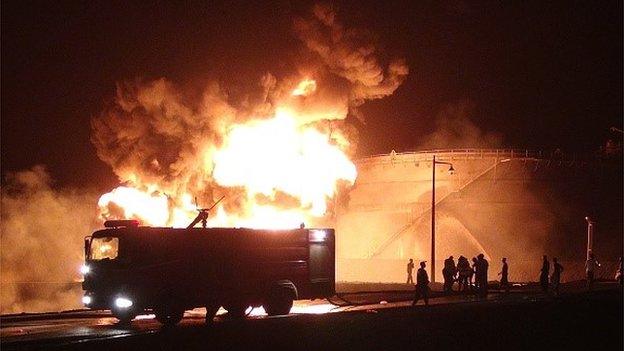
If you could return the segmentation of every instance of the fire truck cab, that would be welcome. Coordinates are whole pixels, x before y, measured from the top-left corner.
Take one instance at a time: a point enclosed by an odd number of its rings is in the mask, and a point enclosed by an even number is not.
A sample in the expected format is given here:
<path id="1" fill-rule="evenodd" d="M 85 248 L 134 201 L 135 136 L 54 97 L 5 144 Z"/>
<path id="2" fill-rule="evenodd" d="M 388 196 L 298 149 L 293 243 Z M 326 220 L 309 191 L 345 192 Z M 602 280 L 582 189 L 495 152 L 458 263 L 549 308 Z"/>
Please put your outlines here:
<path id="1" fill-rule="evenodd" d="M 288 314 L 294 300 L 331 297 L 335 292 L 335 241 L 333 229 L 264 230 L 240 228 L 163 228 L 138 226 L 137 221 L 107 221 L 105 229 L 97 231 L 85 238 L 85 263 L 83 267 L 83 303 L 91 309 L 108 309 L 122 322 L 128 322 L 144 311 L 151 310 L 162 324 L 177 324 L 182 318 L 185 310 L 205 306 L 207 322 L 211 322 L 221 305 L 233 316 L 243 317 L 249 306 L 263 306 L 268 315 Z"/>

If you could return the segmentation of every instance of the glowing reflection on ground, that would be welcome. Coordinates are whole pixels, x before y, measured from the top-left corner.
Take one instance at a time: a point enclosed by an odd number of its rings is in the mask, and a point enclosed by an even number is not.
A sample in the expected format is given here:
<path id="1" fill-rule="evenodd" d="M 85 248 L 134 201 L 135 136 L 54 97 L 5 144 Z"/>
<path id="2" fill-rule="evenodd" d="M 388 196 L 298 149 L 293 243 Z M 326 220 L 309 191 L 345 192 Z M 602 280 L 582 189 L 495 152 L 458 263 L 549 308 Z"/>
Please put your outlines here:
<path id="1" fill-rule="evenodd" d="M 153 319 L 155 318 L 155 314 L 147 314 L 143 315 L 139 315 L 135 317 L 135 320 L 146 320 Z"/>
<path id="2" fill-rule="evenodd" d="M 290 312 L 292 314 L 322 314 L 337 311 L 337 306 L 328 303 L 324 300 L 320 300 L 318 301 L 295 301 Z M 253 308 L 249 306 L 245 312 L 250 317 L 255 317 L 268 316 L 265 310 L 262 306 Z M 186 312 L 186 316 L 194 316 L 197 314 L 201 313 L 205 314 L 205 309 L 202 308 L 189 311 Z M 222 306 L 216 313 L 217 316 L 225 315 L 228 312 Z"/>
<path id="3" fill-rule="evenodd" d="M 295 301 L 290 312 L 292 314 L 323 314 L 332 312 L 336 312 L 340 310 L 337 306 L 327 303 L 326 300 L 319 300 L 317 301 Z M 248 317 L 259 317 L 268 316 L 266 312 L 262 306 L 253 308 L 249 306 L 245 312 Z M 185 318 L 204 318 L 206 313 L 205 308 L 196 308 L 191 310 L 185 311 Z M 135 317 L 135 320 L 151 320 L 155 319 L 155 314 L 143 314 Z M 98 324 L 104 325 L 107 324 L 112 324 L 115 319 L 109 318 L 103 318 Z M 223 307 L 220 307 L 216 314 L 218 316 L 222 316 L 228 313 Z"/>

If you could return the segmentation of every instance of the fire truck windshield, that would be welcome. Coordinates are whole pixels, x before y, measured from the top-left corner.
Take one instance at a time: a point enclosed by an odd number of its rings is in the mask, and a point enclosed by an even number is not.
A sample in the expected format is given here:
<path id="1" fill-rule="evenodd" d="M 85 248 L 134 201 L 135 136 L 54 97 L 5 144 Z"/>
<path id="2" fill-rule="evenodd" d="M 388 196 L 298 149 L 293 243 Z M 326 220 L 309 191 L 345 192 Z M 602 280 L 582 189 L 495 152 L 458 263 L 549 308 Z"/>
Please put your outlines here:
<path id="1" fill-rule="evenodd" d="M 116 237 L 99 237 L 91 239 L 91 255 L 90 260 L 96 260 L 113 259 L 117 258 L 118 254 L 119 239 Z"/>

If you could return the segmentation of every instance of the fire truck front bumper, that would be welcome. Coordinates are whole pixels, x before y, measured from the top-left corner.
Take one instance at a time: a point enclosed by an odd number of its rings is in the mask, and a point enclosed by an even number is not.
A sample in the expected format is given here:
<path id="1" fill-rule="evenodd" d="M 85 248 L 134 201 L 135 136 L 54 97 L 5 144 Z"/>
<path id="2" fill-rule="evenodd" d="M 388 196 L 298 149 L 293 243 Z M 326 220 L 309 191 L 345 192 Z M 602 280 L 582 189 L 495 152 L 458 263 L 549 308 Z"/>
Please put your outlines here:
<path id="1" fill-rule="evenodd" d="M 116 309 L 121 310 L 130 308 L 135 305 L 135 301 L 130 297 L 123 294 L 113 294 L 97 293 L 90 291 L 86 291 L 82 298 L 82 302 L 85 307 L 92 309 Z"/>

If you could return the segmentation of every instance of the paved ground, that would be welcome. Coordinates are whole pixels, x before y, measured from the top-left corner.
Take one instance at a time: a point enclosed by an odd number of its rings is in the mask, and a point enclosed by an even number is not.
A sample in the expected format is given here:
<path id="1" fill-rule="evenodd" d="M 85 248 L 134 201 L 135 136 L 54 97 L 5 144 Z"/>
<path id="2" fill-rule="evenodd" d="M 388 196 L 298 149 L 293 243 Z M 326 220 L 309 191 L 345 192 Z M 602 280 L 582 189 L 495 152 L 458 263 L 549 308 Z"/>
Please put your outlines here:
<path id="1" fill-rule="evenodd" d="M 269 317 L 260 309 L 252 310 L 247 320 L 231 320 L 220 314 L 212 326 L 207 327 L 204 322 L 205 311 L 198 309 L 187 312 L 181 325 L 163 330 L 152 314 L 140 316 L 129 326 L 120 326 L 107 312 L 81 311 L 54 314 L 2 316 L 0 328 L 1 349 L 206 349 L 208 345 L 228 349 L 252 348 L 259 349 L 441 349 L 455 348 L 470 349 L 486 346 L 526 349 L 563 349 L 582 346 L 604 350 L 622 348 L 622 290 L 617 284 L 601 282 L 592 293 L 585 292 L 580 285 L 569 284 L 564 295 L 555 298 L 538 292 L 534 286 L 518 286 L 507 295 L 494 291 L 485 299 L 460 295 L 432 298 L 428 307 L 421 304 L 411 308 L 410 291 L 370 292 L 343 295 L 344 300 L 334 298 L 333 302 L 342 303 L 347 300 L 357 305 L 335 306 L 323 300 L 297 302 L 289 316 Z"/>

